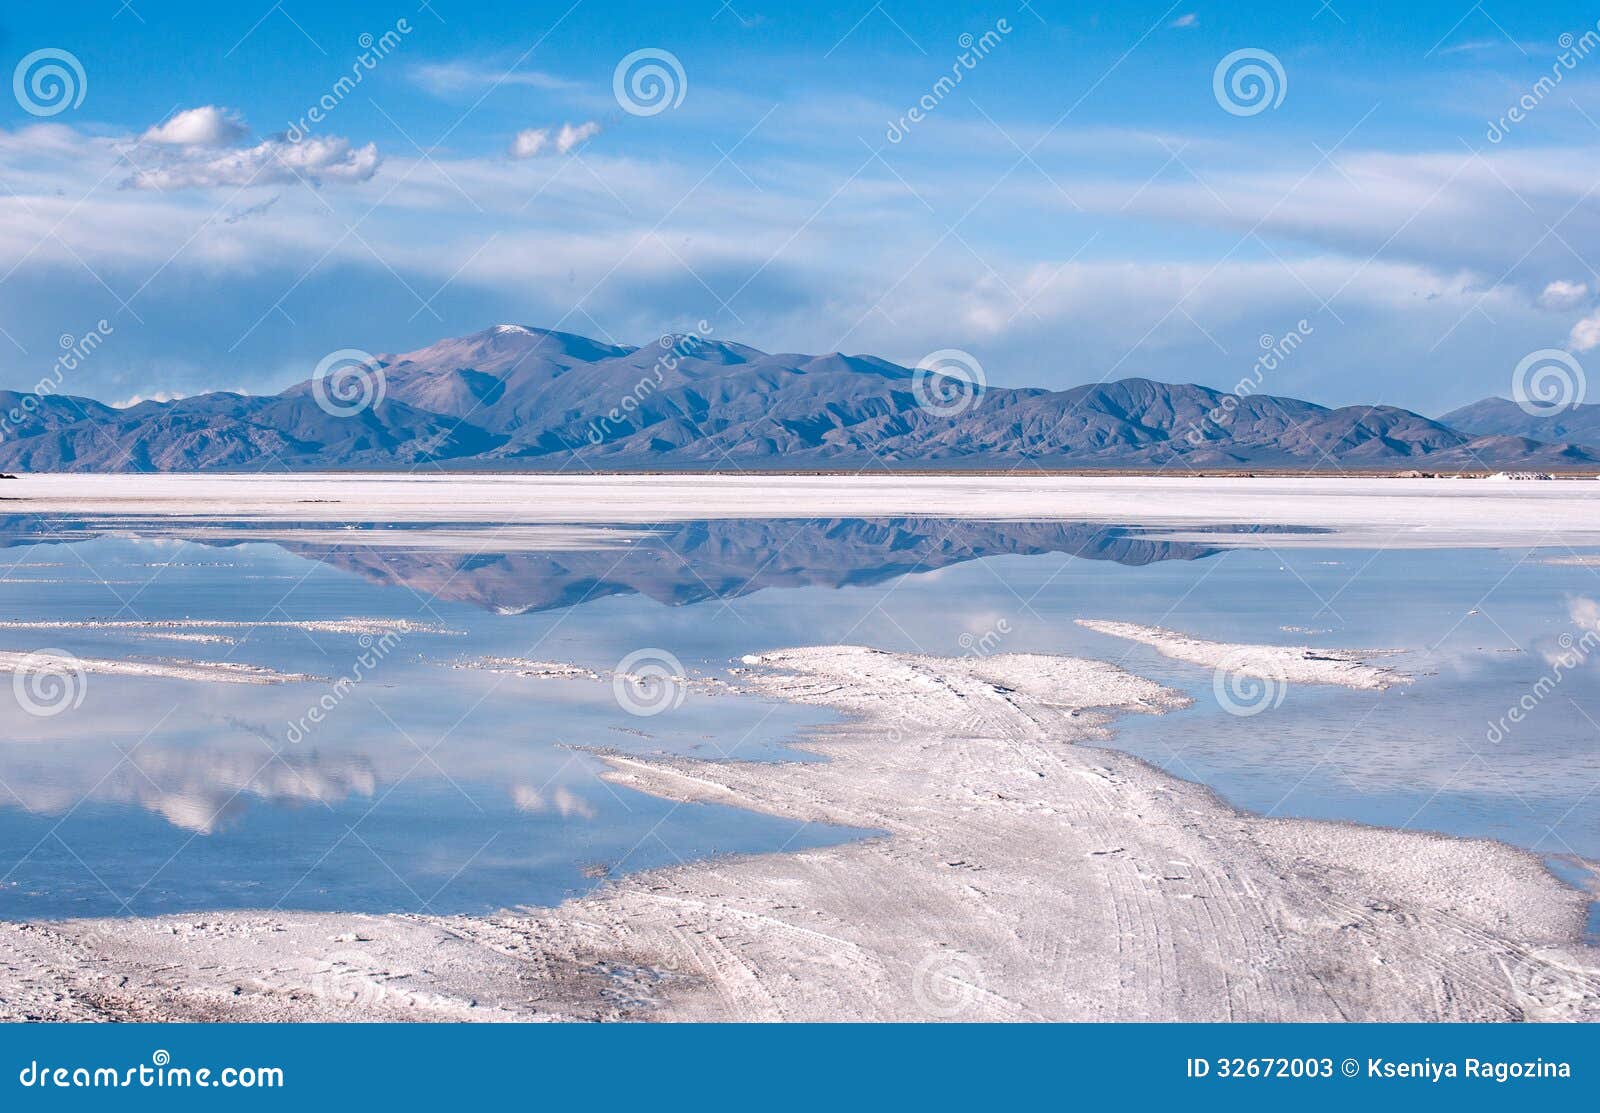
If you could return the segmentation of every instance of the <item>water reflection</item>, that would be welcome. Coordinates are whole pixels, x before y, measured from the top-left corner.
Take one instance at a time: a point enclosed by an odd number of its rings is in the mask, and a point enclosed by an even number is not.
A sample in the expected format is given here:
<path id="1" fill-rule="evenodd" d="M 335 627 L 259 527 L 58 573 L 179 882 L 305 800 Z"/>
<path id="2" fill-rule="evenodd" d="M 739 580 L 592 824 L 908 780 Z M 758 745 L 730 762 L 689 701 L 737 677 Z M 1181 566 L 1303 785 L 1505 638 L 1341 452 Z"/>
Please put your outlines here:
<path id="1" fill-rule="evenodd" d="M 814 711 L 697 690 L 681 709 L 645 720 L 626 713 L 603 681 L 534 679 L 448 667 L 486 656 L 569 661 L 602 674 L 641 646 L 666 648 L 694 672 L 720 672 L 734 657 L 780 646 L 844 641 L 932 653 L 1035 651 L 1100 656 L 1195 693 L 1193 711 L 1129 723 L 1115 743 L 1260 811 L 1347 818 L 1504 838 L 1547 854 L 1600 857 L 1599 665 L 1573 673 L 1529 728 L 1491 748 L 1482 729 L 1546 669 L 1546 654 L 1600 596 L 1600 571 L 1504 552 L 1273 552 L 1271 529 L 1259 531 L 1257 551 L 1201 541 L 1163 541 L 1121 525 L 904 518 L 695 522 L 526 536 L 520 549 L 483 549 L 484 530 L 371 527 L 361 544 L 324 525 L 212 523 L 210 533 L 148 520 L 0 521 L 8 566 L 0 577 L 0 650 L 60 649 L 86 658 L 171 657 L 240 662 L 325 677 L 345 677 L 364 646 L 355 617 L 406 624 L 392 648 L 303 741 L 289 731 L 329 689 L 322 684 L 224 685 L 94 674 L 80 706 L 43 718 L 0 699 L 0 916 L 25 917 L 237 907 L 466 911 L 561 900 L 610 874 L 712 854 L 824 845 L 856 834 L 720 808 L 682 807 L 601 782 L 587 748 L 762 760 L 786 754 L 784 740 L 824 720 Z M 1205 673 L 1081 629 L 1079 616 L 1169 625 L 1221 640 L 1406 648 L 1417 685 L 1382 695 L 1295 688 L 1281 710 L 1242 725 L 1216 710 Z"/>
<path id="2" fill-rule="evenodd" d="M 331 528 L 327 522 L 241 521 L 175 524 L 172 519 L 49 519 L 17 515 L 0 521 L 0 547 L 73 542 L 113 535 L 180 539 L 213 547 L 234 547 L 256 539 L 378 583 L 406 587 L 427 598 L 461 602 L 499 613 L 526 613 L 565 607 L 614 595 L 638 594 L 670 606 L 733 598 L 770 588 L 863 586 L 997 556 L 1059 554 L 1132 566 L 1203 559 L 1222 550 L 1212 545 L 1151 539 L 1133 527 L 1089 523 L 959 520 L 922 518 L 721 520 L 667 523 L 653 527 L 539 527 L 539 545 L 512 550 L 498 527 L 361 524 Z"/>

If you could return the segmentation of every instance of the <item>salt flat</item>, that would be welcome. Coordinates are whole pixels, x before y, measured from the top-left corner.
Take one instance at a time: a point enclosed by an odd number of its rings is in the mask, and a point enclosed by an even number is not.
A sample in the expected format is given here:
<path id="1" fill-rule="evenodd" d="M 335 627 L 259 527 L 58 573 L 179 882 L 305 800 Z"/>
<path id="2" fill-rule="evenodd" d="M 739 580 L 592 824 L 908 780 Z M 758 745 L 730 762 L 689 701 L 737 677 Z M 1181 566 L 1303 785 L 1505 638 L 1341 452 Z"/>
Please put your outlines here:
<path id="1" fill-rule="evenodd" d="M 922 516 L 976 519 L 1090 521 L 1152 528 L 1165 537 L 1193 538 L 1181 531 L 1207 527 L 1298 526 L 1314 532 L 1272 533 L 1272 545 L 1313 544 L 1334 547 L 1574 546 L 1600 544 L 1600 483 L 1580 480 L 1512 482 L 1480 479 L 1222 478 L 1012 475 L 1008 476 L 592 475 L 105 475 L 30 475 L 0 484 L 9 514 L 156 517 L 195 524 L 224 519 L 337 525 L 363 522 L 473 524 L 504 536 L 510 527 L 535 525 L 634 524 L 701 519 Z M 520 543 L 533 548 L 615 543 L 626 538 L 599 535 L 586 540 L 563 530 L 542 541 L 526 535 Z M 1205 533 L 1207 544 L 1229 543 L 1228 536 Z"/>
<path id="2" fill-rule="evenodd" d="M 763 763 L 606 755 L 612 781 L 674 800 L 725 803 L 809 820 L 877 828 L 883 836 L 832 848 L 707 861 L 634 875 L 554 909 L 480 917 L 369 916 L 266 911 L 0 926 L 0 1017 L 40 1019 L 356 1020 L 663 1019 L 690 1020 L 1592 1020 L 1600 1016 L 1600 961 L 1580 943 L 1586 898 L 1553 878 L 1533 855 L 1497 843 L 1331 823 L 1254 818 L 1131 757 L 1073 744 L 1101 737 L 1117 715 L 1180 708 L 1186 697 L 1105 662 L 1031 654 L 944 658 L 834 646 L 753 655 L 732 681 L 767 697 L 836 708 L 851 720 L 804 744 L 830 761 Z"/>
<path id="3" fill-rule="evenodd" d="M 627 876 L 556 908 L 453 917 L 254 911 L 0 925 L 0 1017 L 48 1019 L 688 1019 L 1557 1020 L 1600 1018 L 1600 960 L 1582 942 L 1586 895 L 1559 882 L 1533 854 L 1491 841 L 1249 815 L 1132 757 L 1079 744 L 1104 739 L 1122 715 L 1159 714 L 1185 704 L 1182 694 L 1103 661 L 1028 652 L 955 658 L 823 645 L 753 655 L 725 683 L 764 698 L 830 709 L 848 718 L 802 743 L 828 761 L 761 763 L 602 753 L 609 780 L 666 799 L 720 804 L 883 833 L 848 845 L 703 861 Z M 1299 533 L 1237 534 L 1235 542 L 1351 547 L 1600 546 L 1600 483 L 1086 477 L 366 476 L 32 476 L 0 485 L 11 513 L 155 525 L 254 521 L 337 537 L 349 523 L 432 523 L 470 540 L 473 530 L 592 531 L 598 544 L 616 542 L 608 526 L 714 518 L 935 517 L 1103 522 L 1228 541 L 1205 527 L 1303 526 Z M 1205 667 L 1228 658 L 1249 674 L 1374 691 L 1409 679 L 1356 651 L 1208 641 L 1174 629 L 1100 621 L 1093 628 Z M 601 677 L 593 668 L 533 657 L 469 662 L 530 677 Z"/>
<path id="4" fill-rule="evenodd" d="M 321 678 L 305 674 L 283 673 L 269 667 L 229 661 L 122 659 L 105 659 L 63 654 L 52 649 L 28 652 L 0 651 L 0 672 L 17 675 L 19 685 L 54 676 L 65 676 L 74 673 L 94 673 L 123 676 L 243 684 L 274 684 L 317 680 Z"/>
<path id="5" fill-rule="evenodd" d="M 1079 618 L 1077 624 L 1105 635 L 1146 644 L 1164 656 L 1202 666 L 1215 667 L 1261 679 L 1298 683 L 1329 684 L 1358 689 L 1380 689 L 1411 682 L 1413 678 L 1397 671 L 1368 664 L 1361 651 L 1319 649 L 1306 646 L 1270 646 L 1218 642 L 1192 637 L 1176 631 L 1121 622 Z"/>

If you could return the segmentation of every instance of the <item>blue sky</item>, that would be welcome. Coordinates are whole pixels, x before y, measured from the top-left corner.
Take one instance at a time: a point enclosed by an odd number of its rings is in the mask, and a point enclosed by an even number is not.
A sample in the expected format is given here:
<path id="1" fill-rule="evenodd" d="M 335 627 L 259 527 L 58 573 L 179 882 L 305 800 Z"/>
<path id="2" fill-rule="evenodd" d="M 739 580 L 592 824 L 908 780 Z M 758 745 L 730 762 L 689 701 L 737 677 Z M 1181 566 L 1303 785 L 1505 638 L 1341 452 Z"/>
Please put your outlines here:
<path id="1" fill-rule="evenodd" d="M 1079 5 L 1050 0 L 985 5 L 693 3 L 675 5 L 478 3 L 206 4 L 99 1 L 19 6 L 0 16 L 0 55 L 24 91 L 0 100 L 0 386 L 27 390 L 49 375 L 61 342 L 109 321 L 111 336 L 58 387 L 114 401 L 222 389 L 269 391 L 302 379 L 334 348 L 397 352 L 499 322 L 535 324 L 633 344 L 706 320 L 716 336 L 771 350 L 867 352 L 910 363 L 939 348 L 973 352 L 993 384 L 1063 386 L 1134 375 L 1228 387 L 1249 379 L 1262 343 L 1308 323 L 1309 338 L 1259 388 L 1334 404 L 1382 400 L 1431 412 L 1509 389 L 1512 367 L 1531 350 L 1558 346 L 1600 361 L 1600 39 L 1584 43 L 1598 13 L 1569 5 L 1332 3 Z M 682 100 L 650 115 L 626 112 L 613 91 L 617 63 L 637 50 L 666 52 L 682 70 Z M 1258 112 L 1228 111 L 1213 90 L 1218 62 L 1240 49 L 1276 62 L 1283 96 Z M 38 50 L 68 52 L 82 71 L 81 103 L 35 102 L 19 66 Z M 393 44 L 303 137 L 284 135 L 358 63 L 364 39 L 391 31 Z M 1491 125 L 1525 97 L 1533 105 L 1491 139 Z M 963 68 L 963 34 L 992 44 Z M 959 86 L 935 88 L 956 67 Z"/>

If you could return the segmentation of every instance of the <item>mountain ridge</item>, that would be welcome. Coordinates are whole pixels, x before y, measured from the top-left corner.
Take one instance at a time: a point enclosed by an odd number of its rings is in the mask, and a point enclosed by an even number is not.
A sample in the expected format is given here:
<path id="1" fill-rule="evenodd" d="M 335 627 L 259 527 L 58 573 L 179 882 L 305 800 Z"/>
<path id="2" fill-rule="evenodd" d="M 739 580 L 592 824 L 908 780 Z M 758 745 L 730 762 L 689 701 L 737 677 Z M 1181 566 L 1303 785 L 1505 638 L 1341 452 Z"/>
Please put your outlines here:
<path id="1" fill-rule="evenodd" d="M 1388 406 L 1326 407 L 1294 398 L 1220 391 L 1135 377 L 1057 390 L 1003 387 L 973 390 L 961 377 L 927 373 L 866 355 L 773 353 L 699 334 L 671 335 L 637 348 L 524 325 L 498 325 L 408 352 L 378 356 L 348 381 L 307 379 L 271 396 L 218 392 L 118 409 L 87 398 L 0 391 L 0 410 L 9 416 L 0 441 L 0 469 L 37 471 L 352 470 L 444 469 L 521 470 L 991 470 L 1025 466 L 1055 470 L 1453 470 L 1600 470 L 1600 450 L 1568 438 L 1541 437 L 1506 414 L 1458 411 L 1468 427 Z"/>
<path id="2" fill-rule="evenodd" d="M 1546 442 L 1563 441 L 1585 444 L 1600 444 L 1600 403 L 1571 403 L 1557 406 L 1534 405 L 1529 408 L 1503 397 L 1490 397 L 1453 410 L 1439 418 L 1440 422 L 1473 434 L 1497 434 L 1522 436 Z"/>

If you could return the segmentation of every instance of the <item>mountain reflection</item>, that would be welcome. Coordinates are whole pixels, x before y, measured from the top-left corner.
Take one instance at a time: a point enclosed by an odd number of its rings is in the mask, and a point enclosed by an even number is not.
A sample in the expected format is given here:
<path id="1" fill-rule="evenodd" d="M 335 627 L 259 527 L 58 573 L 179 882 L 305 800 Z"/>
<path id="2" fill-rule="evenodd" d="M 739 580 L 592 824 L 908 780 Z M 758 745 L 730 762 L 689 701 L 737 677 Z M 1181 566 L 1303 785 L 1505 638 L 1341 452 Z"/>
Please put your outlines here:
<path id="1" fill-rule="evenodd" d="M 460 543 L 443 547 L 425 524 L 376 531 L 359 525 L 330 528 L 328 523 L 208 522 L 203 529 L 164 519 L 101 521 L 16 517 L 0 520 L 0 546 L 74 542 L 111 534 L 186 539 L 217 548 L 244 544 L 256 529 L 281 549 L 381 584 L 405 587 L 422 596 L 467 604 L 498 613 L 528 613 L 567 607 L 610 596 L 638 594 L 671 607 L 738 597 L 769 588 L 864 586 L 988 557 L 1055 554 L 1141 566 L 1164 561 L 1200 559 L 1222 551 L 1217 545 L 1151 539 L 1132 527 L 1085 522 L 960 520 L 910 517 L 854 519 L 736 519 L 665 523 L 640 534 L 636 527 L 628 544 L 585 547 L 580 539 L 533 551 L 495 551 L 495 526 L 449 527 Z"/>

